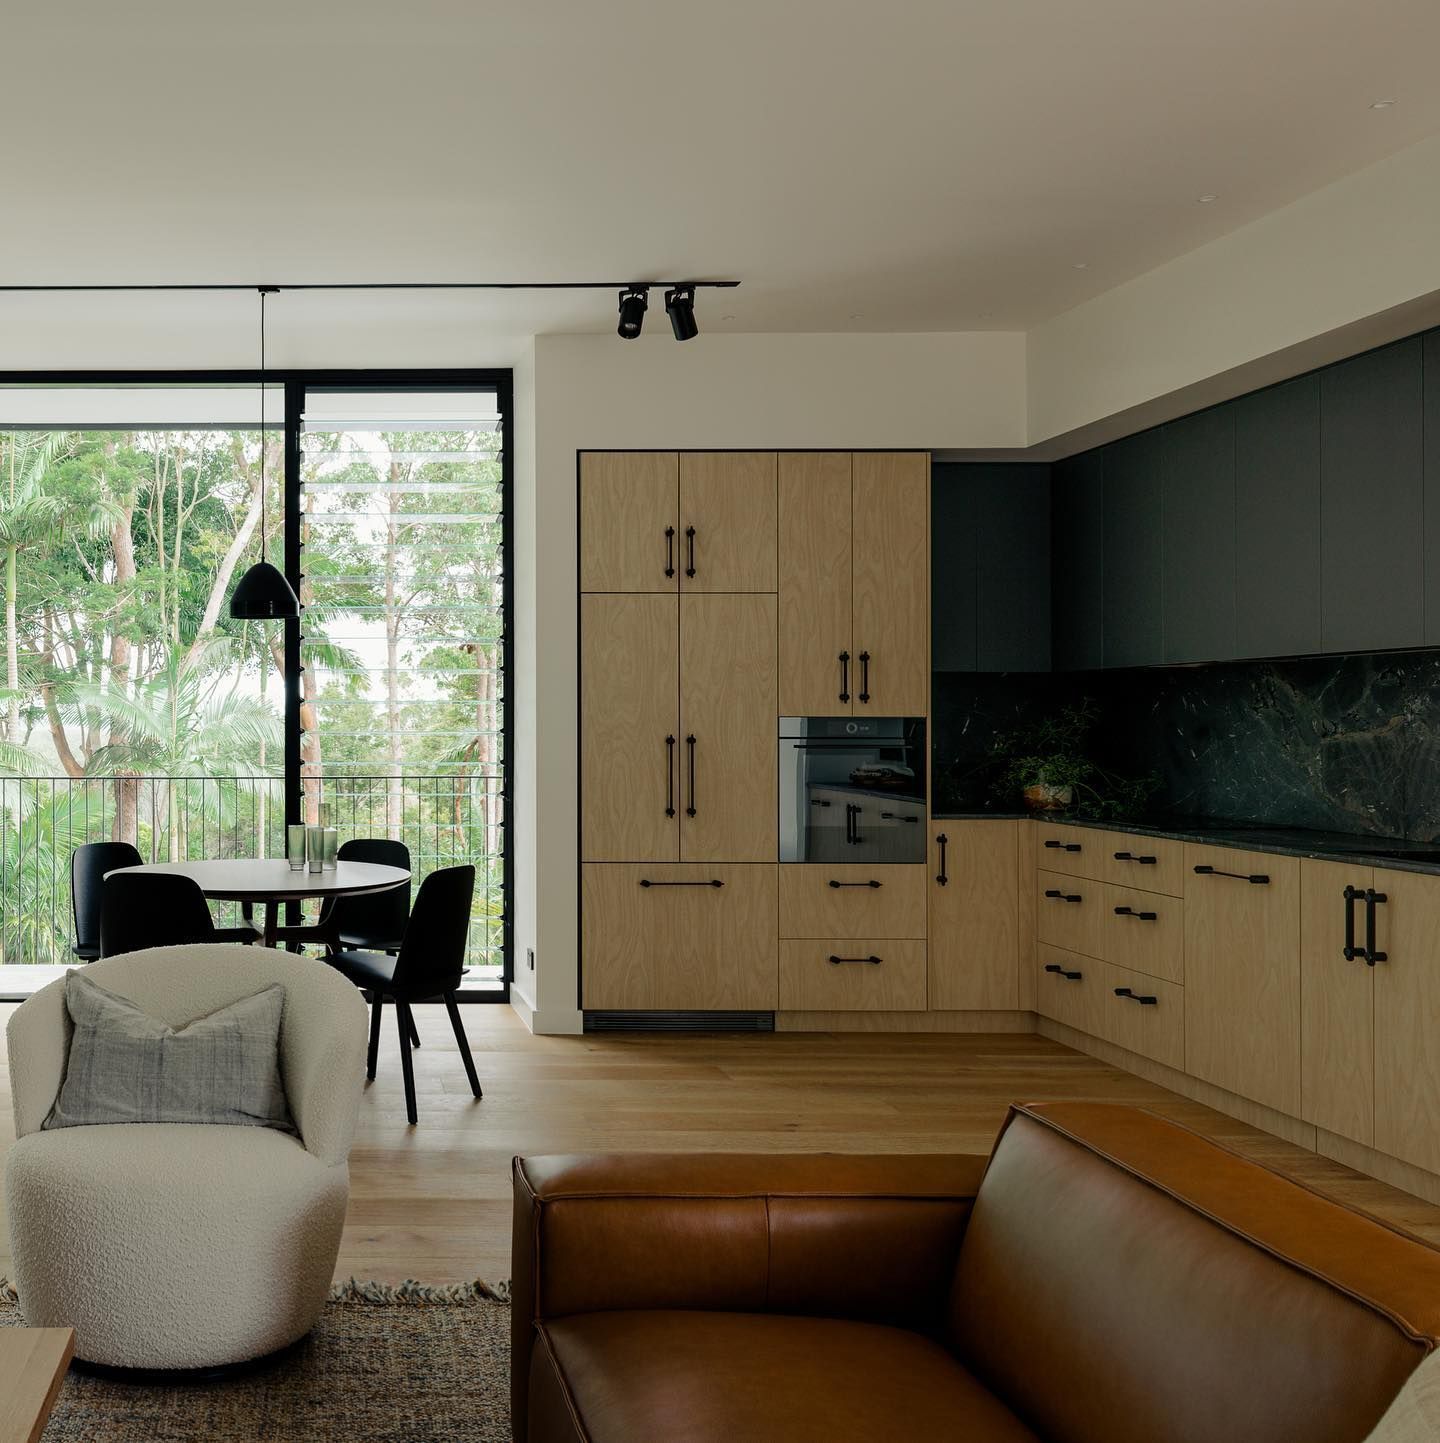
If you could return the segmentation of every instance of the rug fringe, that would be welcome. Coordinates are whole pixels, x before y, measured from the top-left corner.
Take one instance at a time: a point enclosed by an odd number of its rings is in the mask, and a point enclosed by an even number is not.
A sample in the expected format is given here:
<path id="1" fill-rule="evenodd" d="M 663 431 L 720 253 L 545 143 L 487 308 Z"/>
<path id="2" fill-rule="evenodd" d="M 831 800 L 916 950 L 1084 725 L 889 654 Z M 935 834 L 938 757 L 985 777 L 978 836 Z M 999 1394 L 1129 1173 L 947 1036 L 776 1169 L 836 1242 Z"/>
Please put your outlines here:
<path id="1" fill-rule="evenodd" d="M 481 1279 L 461 1284 L 427 1285 L 414 1280 L 407 1280 L 397 1285 L 352 1277 L 345 1282 L 332 1285 L 328 1302 L 393 1306 L 468 1305 L 484 1301 L 507 1304 L 511 1301 L 511 1285 L 509 1279 L 494 1283 Z M 18 1304 L 16 1287 L 6 1278 L 0 1276 L 0 1302 Z"/>

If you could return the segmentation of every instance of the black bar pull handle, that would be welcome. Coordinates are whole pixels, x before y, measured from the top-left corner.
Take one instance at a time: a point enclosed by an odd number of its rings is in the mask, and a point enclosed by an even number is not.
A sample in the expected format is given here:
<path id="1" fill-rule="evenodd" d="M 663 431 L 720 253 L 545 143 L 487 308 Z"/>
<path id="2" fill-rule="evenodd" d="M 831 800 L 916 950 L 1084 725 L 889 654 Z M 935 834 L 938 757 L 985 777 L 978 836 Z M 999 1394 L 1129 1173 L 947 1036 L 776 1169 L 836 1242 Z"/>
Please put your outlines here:
<path id="1" fill-rule="evenodd" d="M 696 815 L 696 737 L 692 734 L 686 736 L 686 743 L 688 751 L 688 771 L 689 801 L 685 814 L 693 819 Z"/>
<path id="2" fill-rule="evenodd" d="M 1045 964 L 1044 971 L 1058 975 L 1066 980 L 1082 980 L 1083 972 L 1076 970 L 1068 970 L 1057 964 Z"/>
<path id="3" fill-rule="evenodd" d="M 640 879 L 639 884 L 642 888 L 665 887 L 699 887 L 720 888 L 724 886 L 724 882 L 719 879 L 688 881 L 669 881 L 646 879 Z"/>
<path id="4" fill-rule="evenodd" d="M 1158 914 L 1152 911 L 1138 911 L 1128 906 L 1117 906 L 1113 909 L 1116 916 L 1125 916 L 1144 921 L 1158 921 Z"/>
<path id="5" fill-rule="evenodd" d="M 1342 893 L 1345 903 L 1345 916 L 1344 943 L 1342 954 L 1346 961 L 1367 956 L 1365 950 L 1357 947 L 1355 939 L 1355 923 L 1354 908 L 1355 902 L 1364 896 L 1362 890 L 1348 884 Z"/>
<path id="6" fill-rule="evenodd" d="M 869 664 L 871 659 L 869 651 L 862 651 L 859 655 L 861 666 L 861 688 L 858 698 L 861 703 L 866 703 L 870 702 L 869 681 Z"/>
<path id="7" fill-rule="evenodd" d="M 889 820 L 898 820 L 905 823 L 918 823 L 920 819 L 918 816 L 914 815 L 897 814 L 889 811 L 882 811 L 880 815 L 882 819 Z"/>
<path id="8" fill-rule="evenodd" d="M 667 578 L 673 578 L 675 574 L 674 555 L 674 545 L 675 529 L 672 525 L 665 528 L 666 548 L 666 564 L 664 573 Z"/>
<path id="9" fill-rule="evenodd" d="M 1130 987 L 1114 988 L 1114 995 L 1118 998 L 1132 1000 L 1141 1005 L 1158 1005 L 1158 998 L 1152 995 L 1136 994 Z"/>
<path id="10" fill-rule="evenodd" d="M 879 880 L 856 881 L 841 881 L 832 879 L 827 883 L 831 889 L 852 888 L 859 888 L 878 889 L 883 885 Z"/>
<path id="11" fill-rule="evenodd" d="M 696 575 L 695 560 L 695 543 L 696 529 L 692 526 L 688 526 L 685 533 L 687 541 L 687 559 L 686 576 L 692 578 Z"/>
<path id="12" fill-rule="evenodd" d="M 935 879 L 938 885 L 943 886 L 948 885 L 947 855 L 948 835 L 941 833 L 937 835 L 936 840 L 939 851 L 939 870 Z"/>
<path id="13" fill-rule="evenodd" d="M 1388 953 L 1377 950 L 1377 905 L 1388 902 L 1388 895 L 1369 887 L 1364 894 L 1366 906 L 1366 939 L 1365 960 L 1370 967 L 1388 959 Z"/>
<path id="14" fill-rule="evenodd" d="M 849 683 L 849 669 L 850 655 L 848 651 L 843 651 L 838 655 L 841 671 L 841 685 L 838 699 L 842 702 L 849 702 L 850 698 Z"/>
<path id="15" fill-rule="evenodd" d="M 1079 903 L 1083 900 L 1081 894 L 1068 894 L 1056 889 L 1047 889 L 1043 895 L 1049 899 L 1061 900 L 1071 903 Z"/>
<path id="16" fill-rule="evenodd" d="M 880 965 L 882 961 L 881 957 L 872 954 L 864 957 L 846 957 L 832 954 L 827 958 L 831 965 L 838 965 L 848 963 L 854 963 L 874 965 Z"/>
<path id="17" fill-rule="evenodd" d="M 674 793 L 675 789 L 675 752 L 676 738 L 672 735 L 667 735 L 665 740 L 667 751 L 666 767 L 667 773 L 667 802 L 665 810 L 665 816 L 673 818 L 676 814 Z"/>
<path id="18" fill-rule="evenodd" d="M 1221 870 L 1206 864 L 1194 865 L 1193 871 L 1199 875 L 1212 875 L 1242 880 L 1255 885 L 1268 885 L 1271 877 L 1267 874 L 1243 874 Z"/>
<path id="19" fill-rule="evenodd" d="M 1046 849 L 1064 850 L 1068 853 L 1078 853 L 1083 849 L 1080 843 L 1067 843 L 1053 839 L 1046 839 L 1043 844 Z"/>
<path id="20" fill-rule="evenodd" d="M 1134 862 L 1141 865 L 1158 865 L 1158 857 L 1151 855 L 1136 855 L 1128 851 L 1118 851 L 1113 854 L 1115 860 Z"/>

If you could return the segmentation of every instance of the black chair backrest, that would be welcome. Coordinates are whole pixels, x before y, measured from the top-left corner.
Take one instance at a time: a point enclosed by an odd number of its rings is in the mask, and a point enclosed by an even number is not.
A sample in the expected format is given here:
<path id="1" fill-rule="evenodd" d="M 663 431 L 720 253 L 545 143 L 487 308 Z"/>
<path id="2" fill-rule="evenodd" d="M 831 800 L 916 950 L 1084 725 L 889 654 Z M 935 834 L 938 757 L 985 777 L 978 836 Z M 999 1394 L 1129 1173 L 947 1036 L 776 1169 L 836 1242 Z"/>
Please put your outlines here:
<path id="1" fill-rule="evenodd" d="M 214 940 L 215 927 L 204 895 L 197 883 L 185 875 L 150 872 L 112 874 L 103 881 L 100 926 L 101 956 L 108 957 L 148 948 Z"/>
<path id="2" fill-rule="evenodd" d="M 72 852 L 71 869 L 72 912 L 77 953 L 98 952 L 100 941 L 101 886 L 105 873 L 118 868 L 142 864 L 143 859 L 138 850 L 128 842 L 98 842 L 81 845 Z"/>
<path id="3" fill-rule="evenodd" d="M 476 869 L 470 864 L 433 871 L 423 880 L 418 891 L 394 970 L 394 983 L 398 992 L 415 999 L 432 997 L 457 989 L 462 979 Z"/>
<path id="4" fill-rule="evenodd" d="M 404 885 L 373 894 L 337 898 L 322 915 L 335 931 L 363 939 L 354 945 L 381 950 L 387 940 L 397 944 L 404 935 L 410 911 L 411 883 L 408 878 Z M 356 838 L 341 844 L 337 859 L 393 866 L 409 871 L 411 863 L 408 847 L 402 842 L 385 838 Z"/>

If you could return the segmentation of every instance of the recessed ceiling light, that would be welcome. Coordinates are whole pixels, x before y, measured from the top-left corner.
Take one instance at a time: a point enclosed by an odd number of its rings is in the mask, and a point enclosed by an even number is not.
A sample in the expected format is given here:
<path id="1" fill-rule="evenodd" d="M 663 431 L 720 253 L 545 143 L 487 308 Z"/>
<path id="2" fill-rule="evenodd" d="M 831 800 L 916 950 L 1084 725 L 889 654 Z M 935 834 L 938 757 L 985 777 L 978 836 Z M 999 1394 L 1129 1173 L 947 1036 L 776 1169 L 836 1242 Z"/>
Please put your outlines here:
<path id="1" fill-rule="evenodd" d="M 1088 262 L 1077 262 L 1073 264 L 1073 268 L 1077 270 L 1084 270 L 1088 269 Z"/>
<path id="2" fill-rule="evenodd" d="M 1369 108 L 1373 110 L 1382 110 L 1390 108 L 1397 104 L 1397 100 L 1390 98 L 1380 99 L 1371 102 Z"/>
<path id="3" fill-rule="evenodd" d="M 1212 203 L 1218 199 L 1218 195 L 1214 193 L 1207 193 L 1199 195 L 1196 199 L 1198 204 L 1208 204 Z"/>

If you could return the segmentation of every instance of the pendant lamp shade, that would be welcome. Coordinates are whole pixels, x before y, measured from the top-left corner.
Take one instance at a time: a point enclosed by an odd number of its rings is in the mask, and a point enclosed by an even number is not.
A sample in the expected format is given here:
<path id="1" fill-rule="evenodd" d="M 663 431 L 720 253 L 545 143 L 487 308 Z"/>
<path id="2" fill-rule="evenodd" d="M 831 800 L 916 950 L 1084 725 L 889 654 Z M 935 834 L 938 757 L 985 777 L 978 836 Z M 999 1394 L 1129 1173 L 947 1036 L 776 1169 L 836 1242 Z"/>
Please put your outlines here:
<path id="1" fill-rule="evenodd" d="M 296 594 L 284 576 L 273 564 L 262 560 L 249 568 L 235 585 L 230 601 L 230 616 L 240 620 L 272 620 L 298 617 L 300 609 Z"/>

